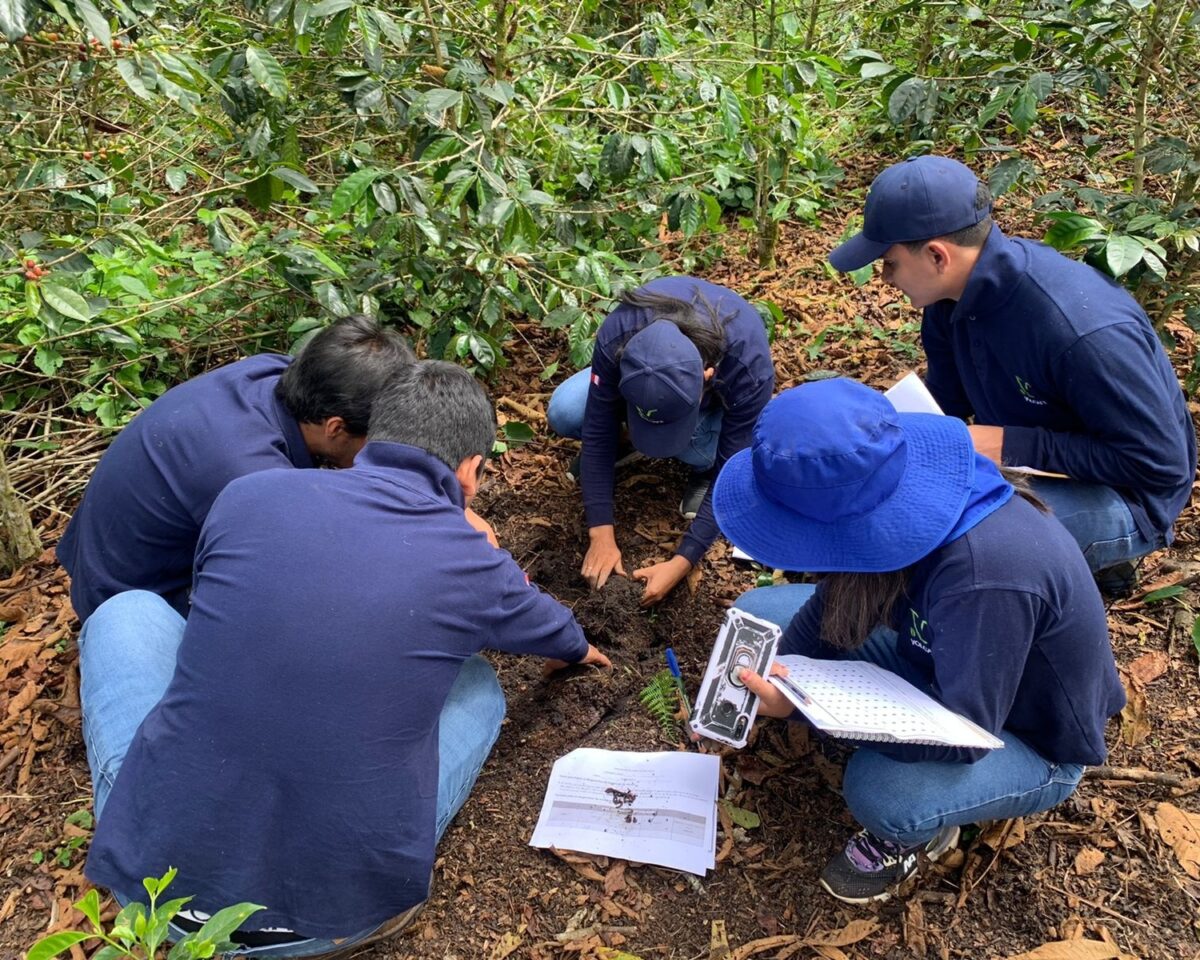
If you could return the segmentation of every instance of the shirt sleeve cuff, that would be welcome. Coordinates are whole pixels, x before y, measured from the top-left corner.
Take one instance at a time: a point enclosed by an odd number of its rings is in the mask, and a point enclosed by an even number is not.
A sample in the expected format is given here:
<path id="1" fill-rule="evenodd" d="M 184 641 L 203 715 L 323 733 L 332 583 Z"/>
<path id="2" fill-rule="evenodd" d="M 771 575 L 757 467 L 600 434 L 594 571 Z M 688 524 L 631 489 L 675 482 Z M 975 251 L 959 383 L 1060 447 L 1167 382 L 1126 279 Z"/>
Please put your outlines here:
<path id="1" fill-rule="evenodd" d="M 1013 466 L 1024 466 L 1038 468 L 1042 466 L 1037 460 L 1038 437 L 1038 427 L 1004 426 L 1001 457 L 1003 464 Z"/>

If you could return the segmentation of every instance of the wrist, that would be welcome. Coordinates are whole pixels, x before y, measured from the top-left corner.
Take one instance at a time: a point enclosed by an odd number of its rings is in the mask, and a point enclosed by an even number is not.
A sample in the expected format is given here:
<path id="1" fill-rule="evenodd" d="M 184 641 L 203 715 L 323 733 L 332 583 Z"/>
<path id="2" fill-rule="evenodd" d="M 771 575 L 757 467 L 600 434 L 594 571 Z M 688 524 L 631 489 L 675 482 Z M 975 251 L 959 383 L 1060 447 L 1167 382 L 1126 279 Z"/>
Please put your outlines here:
<path id="1" fill-rule="evenodd" d="M 610 524 L 591 527 L 588 532 L 590 541 L 593 543 L 601 542 L 608 543 L 615 543 L 615 527 Z"/>

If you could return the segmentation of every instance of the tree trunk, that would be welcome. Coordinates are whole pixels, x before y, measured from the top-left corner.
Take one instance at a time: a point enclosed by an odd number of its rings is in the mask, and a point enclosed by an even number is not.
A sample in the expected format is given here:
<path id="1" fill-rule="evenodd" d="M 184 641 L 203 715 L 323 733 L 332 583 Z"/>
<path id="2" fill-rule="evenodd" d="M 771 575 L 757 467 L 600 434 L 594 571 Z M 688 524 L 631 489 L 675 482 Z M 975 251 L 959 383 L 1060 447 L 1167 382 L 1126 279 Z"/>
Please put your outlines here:
<path id="1" fill-rule="evenodd" d="M 37 556 L 42 550 L 40 539 L 34 529 L 26 507 L 11 484 L 4 458 L 4 451 L 0 446 L 0 576 L 7 576 L 18 567 Z"/>

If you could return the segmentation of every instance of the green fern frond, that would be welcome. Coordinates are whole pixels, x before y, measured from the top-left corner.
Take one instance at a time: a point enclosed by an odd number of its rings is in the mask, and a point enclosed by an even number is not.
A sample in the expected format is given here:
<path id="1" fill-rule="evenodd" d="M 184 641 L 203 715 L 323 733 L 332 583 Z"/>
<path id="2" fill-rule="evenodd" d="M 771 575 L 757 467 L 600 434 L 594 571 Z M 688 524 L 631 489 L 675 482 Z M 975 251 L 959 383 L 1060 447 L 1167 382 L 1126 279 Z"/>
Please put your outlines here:
<path id="1" fill-rule="evenodd" d="M 663 669 L 657 673 L 639 695 L 639 699 L 650 715 L 659 725 L 666 737 L 672 742 L 678 742 L 679 730 L 677 714 L 681 707 L 678 687 L 669 669 Z"/>

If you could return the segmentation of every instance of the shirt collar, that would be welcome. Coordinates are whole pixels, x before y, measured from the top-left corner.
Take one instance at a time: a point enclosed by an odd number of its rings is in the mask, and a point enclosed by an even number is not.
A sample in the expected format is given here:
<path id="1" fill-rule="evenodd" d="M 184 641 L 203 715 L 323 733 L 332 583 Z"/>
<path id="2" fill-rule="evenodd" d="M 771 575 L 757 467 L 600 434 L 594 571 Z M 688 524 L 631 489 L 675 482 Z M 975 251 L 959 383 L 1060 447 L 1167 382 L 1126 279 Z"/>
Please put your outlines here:
<path id="1" fill-rule="evenodd" d="M 954 310 L 954 317 L 968 316 L 977 312 L 995 312 L 1013 297 L 1025 272 L 1028 254 L 1021 245 L 1005 236 L 998 226 L 994 225 L 972 270 L 962 296 Z"/>
<path id="2" fill-rule="evenodd" d="M 278 379 L 274 379 L 270 388 L 271 409 L 275 419 L 282 432 L 289 460 L 298 468 L 310 468 L 314 466 L 311 454 L 308 449 L 298 422 L 294 416 L 276 394 L 275 389 Z"/>
<path id="3" fill-rule="evenodd" d="M 366 444 L 356 457 L 352 469 L 365 471 L 384 478 L 394 472 L 403 471 L 405 485 L 427 493 L 435 499 L 447 500 L 461 509 L 466 506 L 461 485 L 454 473 L 447 465 L 422 448 L 406 444 L 382 441 L 371 441 Z"/>

